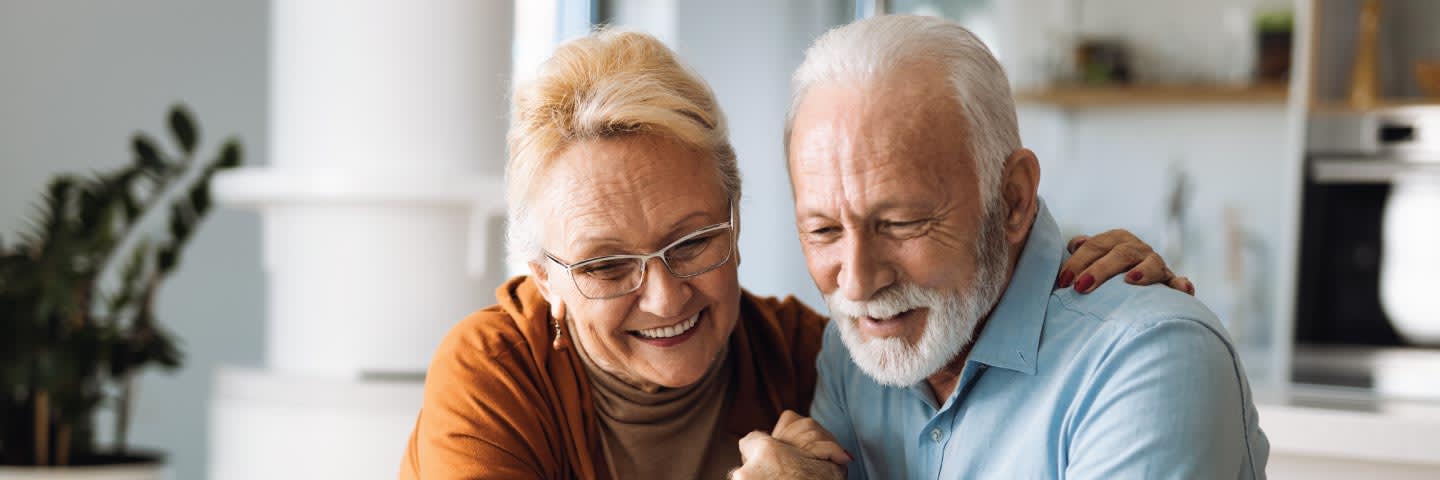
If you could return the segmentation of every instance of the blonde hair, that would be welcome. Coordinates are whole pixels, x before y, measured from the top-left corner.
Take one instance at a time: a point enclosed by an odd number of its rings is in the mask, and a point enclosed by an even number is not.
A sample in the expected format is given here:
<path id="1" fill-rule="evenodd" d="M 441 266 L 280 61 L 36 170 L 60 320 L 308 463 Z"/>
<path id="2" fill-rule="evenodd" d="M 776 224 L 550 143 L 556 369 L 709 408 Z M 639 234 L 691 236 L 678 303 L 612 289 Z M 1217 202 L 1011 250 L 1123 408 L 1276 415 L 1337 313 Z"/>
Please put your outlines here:
<path id="1" fill-rule="evenodd" d="M 540 259 L 542 226 L 533 209 L 540 179 L 550 167 L 553 159 L 570 146 L 586 141 L 634 135 L 650 135 L 669 139 L 713 156 L 718 175 L 732 204 L 740 197 L 741 188 L 735 153 L 729 142 L 726 121 L 708 84 L 679 62 L 675 54 L 655 37 L 643 33 L 601 28 L 590 35 L 561 45 L 528 83 L 515 88 L 508 137 L 509 158 L 506 173 L 508 215 L 507 246 L 511 264 L 518 265 Z"/>

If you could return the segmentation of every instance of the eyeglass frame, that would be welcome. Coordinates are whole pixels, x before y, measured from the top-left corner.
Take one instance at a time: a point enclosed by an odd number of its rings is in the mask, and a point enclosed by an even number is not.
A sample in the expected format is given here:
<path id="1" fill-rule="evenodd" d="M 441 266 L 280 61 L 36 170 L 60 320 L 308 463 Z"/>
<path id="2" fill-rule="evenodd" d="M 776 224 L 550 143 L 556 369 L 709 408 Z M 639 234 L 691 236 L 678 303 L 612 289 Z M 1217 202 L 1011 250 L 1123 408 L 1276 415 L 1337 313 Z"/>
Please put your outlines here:
<path id="1" fill-rule="evenodd" d="M 729 221 L 711 225 L 698 229 L 649 254 L 619 254 L 594 257 L 568 264 L 549 252 L 542 249 L 542 252 L 547 259 L 565 269 L 577 291 L 588 299 L 595 300 L 606 300 L 622 297 L 638 291 L 644 284 L 650 259 L 659 258 L 666 271 L 676 278 L 685 279 L 693 278 L 713 271 L 728 263 L 733 256 L 736 248 L 736 237 L 734 203 L 729 205 Z M 624 259 L 640 259 L 639 282 L 629 290 L 609 296 L 593 297 L 585 293 L 574 276 L 574 269 L 598 262 Z M 664 256 L 672 248 L 697 237 L 717 231 L 723 229 L 730 229 L 729 249 L 724 259 L 714 265 L 699 272 L 687 275 L 681 275 L 675 272 Z"/>

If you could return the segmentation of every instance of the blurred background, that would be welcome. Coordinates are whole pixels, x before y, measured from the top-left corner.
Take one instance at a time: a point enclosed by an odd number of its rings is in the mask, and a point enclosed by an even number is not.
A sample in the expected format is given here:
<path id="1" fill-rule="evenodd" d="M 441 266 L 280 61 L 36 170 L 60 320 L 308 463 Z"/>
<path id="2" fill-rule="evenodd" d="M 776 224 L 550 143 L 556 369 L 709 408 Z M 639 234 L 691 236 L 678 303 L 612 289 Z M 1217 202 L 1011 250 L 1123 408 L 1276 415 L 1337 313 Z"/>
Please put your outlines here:
<path id="1" fill-rule="evenodd" d="M 667 42 L 710 83 L 729 117 L 744 180 L 741 284 L 759 295 L 793 295 L 821 307 L 796 241 L 781 142 L 790 74 L 813 39 L 834 26 L 883 12 L 937 15 L 961 21 L 989 44 L 1011 75 L 1025 144 L 1042 159 L 1041 193 L 1068 236 L 1128 228 L 1161 252 L 1174 270 L 1195 280 L 1199 297 L 1226 322 L 1261 402 L 1261 424 L 1272 441 L 1271 475 L 1276 478 L 1440 477 L 1440 303 L 1428 288 L 1440 262 L 1440 37 L 1440 2 L 1424 0 L 858 0 L 361 0 L 11 0 L 0 3 L 0 237 L 10 243 L 29 223 L 52 176 L 118 168 L 135 161 L 132 134 L 176 130 L 166 111 L 183 102 L 201 127 L 197 150 L 207 156 L 233 135 L 244 147 L 245 166 L 215 176 L 215 208 L 193 236 L 180 266 L 155 298 L 155 315 L 185 350 L 183 368 L 136 378 L 129 443 L 164 453 L 169 478 L 392 478 L 413 422 L 428 355 L 453 321 L 493 302 L 493 289 L 520 269 L 503 263 L 501 177 L 508 87 L 532 72 L 556 45 L 604 23 L 647 31 Z M 103 446 L 113 435 L 114 408 L 102 404 L 95 434 Z"/>

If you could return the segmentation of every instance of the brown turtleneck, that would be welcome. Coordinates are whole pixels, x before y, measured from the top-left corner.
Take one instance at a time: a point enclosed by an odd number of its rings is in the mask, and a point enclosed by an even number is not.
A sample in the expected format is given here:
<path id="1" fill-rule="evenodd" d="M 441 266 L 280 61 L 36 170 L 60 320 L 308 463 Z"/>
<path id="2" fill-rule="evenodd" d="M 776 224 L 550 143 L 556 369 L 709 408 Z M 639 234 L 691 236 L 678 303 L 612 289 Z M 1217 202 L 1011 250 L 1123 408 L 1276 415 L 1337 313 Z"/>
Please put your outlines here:
<path id="1" fill-rule="evenodd" d="M 595 365 L 581 343 L 575 340 L 574 344 L 590 378 L 605 456 L 609 463 L 612 478 L 623 479 L 673 478 L 696 479 L 723 479 L 730 470 L 740 465 L 737 436 L 721 428 L 720 421 L 728 397 L 727 380 L 730 376 L 730 361 L 727 350 L 723 350 L 706 374 L 695 384 L 681 388 L 637 387 Z"/>

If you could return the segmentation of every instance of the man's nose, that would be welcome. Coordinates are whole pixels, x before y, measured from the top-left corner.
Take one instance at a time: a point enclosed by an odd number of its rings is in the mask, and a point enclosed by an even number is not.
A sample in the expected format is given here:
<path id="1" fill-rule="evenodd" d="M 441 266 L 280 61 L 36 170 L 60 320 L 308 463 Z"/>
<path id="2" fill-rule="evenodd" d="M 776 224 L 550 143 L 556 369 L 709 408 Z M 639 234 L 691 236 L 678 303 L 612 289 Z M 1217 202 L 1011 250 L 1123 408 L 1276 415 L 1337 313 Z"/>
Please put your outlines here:
<path id="1" fill-rule="evenodd" d="M 640 289 L 639 309 L 661 318 L 672 318 L 681 315 L 693 292 L 684 279 L 678 278 L 671 274 L 662 261 L 658 258 L 652 258 L 646 268 L 644 283 Z"/>
<path id="2" fill-rule="evenodd" d="M 869 299 L 878 291 L 891 285 L 895 280 L 895 272 L 888 264 L 883 253 L 877 249 L 876 242 L 865 235 L 851 235 L 845 243 L 837 280 L 839 293 L 847 299 L 854 301 L 864 301 Z"/>

